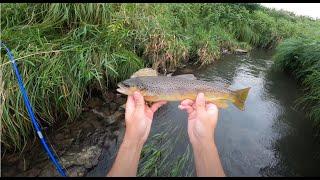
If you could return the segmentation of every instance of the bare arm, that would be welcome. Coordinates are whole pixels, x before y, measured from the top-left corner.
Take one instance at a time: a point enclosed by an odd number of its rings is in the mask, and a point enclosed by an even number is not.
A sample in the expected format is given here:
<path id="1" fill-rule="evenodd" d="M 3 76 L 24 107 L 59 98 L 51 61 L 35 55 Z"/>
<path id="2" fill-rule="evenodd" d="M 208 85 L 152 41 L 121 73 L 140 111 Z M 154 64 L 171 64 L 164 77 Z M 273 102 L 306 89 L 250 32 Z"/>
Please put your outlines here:
<path id="1" fill-rule="evenodd" d="M 141 152 L 143 145 L 136 142 L 131 142 L 127 140 L 124 137 L 124 140 L 119 149 L 117 156 L 113 165 L 110 171 L 107 176 L 136 176 L 139 161 Z"/>
<path id="2" fill-rule="evenodd" d="M 211 141 L 211 142 L 206 143 L 208 144 L 202 146 L 196 147 L 193 146 L 193 150 L 195 159 L 195 161 L 197 176 L 225 176 L 220 160 L 218 152 L 214 142 Z"/>
<path id="3" fill-rule="evenodd" d="M 142 95 L 136 91 L 133 96 L 128 96 L 126 107 L 125 117 L 126 125 L 126 129 L 124 139 L 119 149 L 117 156 L 113 165 L 107 176 L 136 176 L 140 156 L 143 146 L 146 141 L 149 134 L 153 118 L 154 112 L 166 102 L 158 102 L 154 104 L 150 107 L 146 105 Z"/>
<path id="4" fill-rule="evenodd" d="M 180 103 L 179 108 L 188 111 L 188 132 L 191 144 L 192 144 L 194 154 L 196 170 L 198 176 L 225 176 L 220 160 L 219 156 L 214 140 L 214 131 L 217 123 L 218 117 L 218 110 L 215 105 L 210 103 L 206 104 L 203 93 L 199 93 L 195 103 L 193 100 L 185 100 Z"/>

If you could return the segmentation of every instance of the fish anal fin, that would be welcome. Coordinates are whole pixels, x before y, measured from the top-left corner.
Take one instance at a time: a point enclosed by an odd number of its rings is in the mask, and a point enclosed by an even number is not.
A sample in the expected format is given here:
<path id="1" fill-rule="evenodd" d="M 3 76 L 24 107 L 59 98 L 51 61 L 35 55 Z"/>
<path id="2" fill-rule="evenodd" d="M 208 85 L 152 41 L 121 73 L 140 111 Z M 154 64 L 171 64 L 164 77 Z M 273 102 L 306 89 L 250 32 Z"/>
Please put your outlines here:
<path id="1" fill-rule="evenodd" d="M 210 102 L 214 104 L 219 108 L 223 108 L 224 109 L 228 107 L 228 103 L 224 100 L 218 99 L 209 99 L 208 102 Z"/>

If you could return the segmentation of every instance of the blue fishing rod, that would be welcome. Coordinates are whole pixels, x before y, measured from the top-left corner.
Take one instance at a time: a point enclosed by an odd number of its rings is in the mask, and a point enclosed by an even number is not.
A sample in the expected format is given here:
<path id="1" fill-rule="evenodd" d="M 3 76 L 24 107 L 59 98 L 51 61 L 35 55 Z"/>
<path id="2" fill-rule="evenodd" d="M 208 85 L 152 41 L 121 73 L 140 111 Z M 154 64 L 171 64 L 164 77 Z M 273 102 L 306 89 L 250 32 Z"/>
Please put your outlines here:
<path id="1" fill-rule="evenodd" d="M 18 70 L 15 60 L 12 53 L 8 47 L 1 41 L 0 40 L 1 44 L 0 49 L 2 45 L 5 48 L 10 61 L 12 63 L 12 67 L 14 71 L 17 78 L 20 90 L 22 94 L 27 111 L 30 118 L 33 126 L 38 136 L 43 147 L 47 154 L 59 173 L 61 174 L 59 175 L 66 177 L 66 174 L 62 167 L 55 157 L 51 149 L 48 145 L 45 138 L 42 133 L 41 131 L 41 127 L 40 127 L 32 109 L 32 107 L 31 105 L 24 86 L 23 81 Z"/>

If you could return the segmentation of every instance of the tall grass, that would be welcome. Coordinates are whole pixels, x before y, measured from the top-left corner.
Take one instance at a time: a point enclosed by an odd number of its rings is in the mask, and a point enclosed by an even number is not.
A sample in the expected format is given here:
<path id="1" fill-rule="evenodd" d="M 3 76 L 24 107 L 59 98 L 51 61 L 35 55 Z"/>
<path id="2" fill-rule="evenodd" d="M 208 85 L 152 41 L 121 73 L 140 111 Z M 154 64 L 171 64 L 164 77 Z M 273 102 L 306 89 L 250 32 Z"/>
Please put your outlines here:
<path id="1" fill-rule="evenodd" d="M 12 49 L 25 83 L 32 104 L 37 116 L 43 126 L 50 126 L 59 121 L 71 121 L 76 119 L 84 102 L 85 95 L 94 88 L 104 92 L 113 87 L 117 82 L 129 77 L 134 71 L 145 66 L 152 67 L 164 73 L 172 71 L 183 63 L 190 62 L 203 66 L 219 59 L 221 47 L 233 51 L 238 48 L 249 49 L 254 46 L 273 47 L 283 39 L 292 36 L 300 36 L 299 31 L 315 28 L 313 21 L 307 18 L 295 17 L 265 9 L 253 4 L 116 4 L 72 4 L 64 3 L 62 4 L 1 4 L 1 39 Z M 3 73 L 3 91 L 1 91 L 4 100 L 1 104 L 1 129 L 2 133 L 1 142 L 7 150 L 22 149 L 32 133 L 30 123 L 13 73 L 5 53 L 1 50 L 0 67 Z"/>
<path id="2" fill-rule="evenodd" d="M 308 116 L 312 119 L 316 126 L 316 127 L 320 127 L 320 38 L 315 37 L 301 38 L 295 38 L 289 39 L 280 44 L 277 48 L 277 52 L 275 56 L 276 66 L 282 70 L 291 73 L 297 80 L 301 82 L 304 88 L 305 92 L 302 97 L 297 100 L 297 105 L 305 109 L 309 110 Z M 318 29 L 318 33 L 320 32 Z"/>

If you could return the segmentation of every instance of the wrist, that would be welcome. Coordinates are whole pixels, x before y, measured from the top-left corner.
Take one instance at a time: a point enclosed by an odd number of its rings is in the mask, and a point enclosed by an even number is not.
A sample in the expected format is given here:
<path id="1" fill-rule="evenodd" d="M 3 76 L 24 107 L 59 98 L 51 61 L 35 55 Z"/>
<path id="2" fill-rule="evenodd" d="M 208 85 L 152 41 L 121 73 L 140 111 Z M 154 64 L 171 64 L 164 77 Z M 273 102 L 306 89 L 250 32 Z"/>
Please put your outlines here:
<path id="1" fill-rule="evenodd" d="M 207 138 L 209 139 L 205 139 L 195 142 L 191 143 L 192 145 L 193 150 L 196 152 L 203 152 L 207 150 L 211 150 L 209 149 L 217 147 L 216 146 L 214 140 L 214 138 Z"/>
<path id="2" fill-rule="evenodd" d="M 142 148 L 144 144 L 145 143 L 141 140 L 136 138 L 131 138 L 131 136 L 126 133 L 125 134 L 123 139 L 122 146 L 123 146 L 127 148 L 133 148 L 142 149 Z"/>

